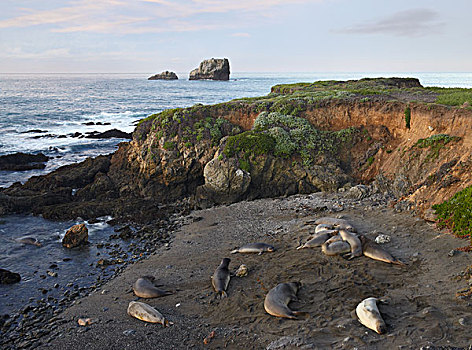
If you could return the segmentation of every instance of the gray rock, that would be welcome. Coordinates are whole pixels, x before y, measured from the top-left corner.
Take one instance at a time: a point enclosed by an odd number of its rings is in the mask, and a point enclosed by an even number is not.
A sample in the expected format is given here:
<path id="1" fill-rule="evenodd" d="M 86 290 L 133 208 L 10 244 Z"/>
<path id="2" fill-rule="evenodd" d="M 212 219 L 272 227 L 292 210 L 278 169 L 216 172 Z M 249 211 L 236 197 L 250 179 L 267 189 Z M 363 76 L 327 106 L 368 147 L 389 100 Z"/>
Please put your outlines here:
<path id="1" fill-rule="evenodd" d="M 212 58 L 202 61 L 199 66 L 200 67 L 191 71 L 189 75 L 189 80 L 229 80 L 230 70 L 229 62 L 227 58 L 219 59 Z"/>
<path id="2" fill-rule="evenodd" d="M 362 199 L 368 196 L 369 194 L 369 187 L 364 185 L 362 185 L 360 184 L 350 188 L 348 194 L 349 197 L 357 199 Z"/>
<path id="3" fill-rule="evenodd" d="M 178 77 L 175 72 L 165 71 L 158 74 L 156 74 L 148 78 L 148 80 L 177 80 L 178 78 Z"/>
<path id="4" fill-rule="evenodd" d="M 384 234 L 380 234 L 375 238 L 375 242 L 378 244 L 382 244 L 387 243 L 391 241 L 391 237 L 388 235 Z"/>

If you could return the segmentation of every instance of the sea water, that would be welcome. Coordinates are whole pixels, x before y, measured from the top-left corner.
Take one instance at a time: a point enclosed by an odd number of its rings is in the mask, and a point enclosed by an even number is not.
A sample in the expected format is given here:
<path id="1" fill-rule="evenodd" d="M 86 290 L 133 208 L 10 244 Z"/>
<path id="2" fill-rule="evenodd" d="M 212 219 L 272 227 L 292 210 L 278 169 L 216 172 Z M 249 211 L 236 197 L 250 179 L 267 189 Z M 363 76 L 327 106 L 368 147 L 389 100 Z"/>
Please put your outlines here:
<path id="1" fill-rule="evenodd" d="M 82 160 L 88 157 L 111 153 L 123 139 L 93 139 L 73 137 L 76 132 L 84 135 L 88 132 L 116 129 L 131 133 L 139 120 L 151 114 L 170 108 L 191 106 L 198 103 L 213 104 L 237 98 L 267 95 L 273 85 L 286 83 L 357 79 L 365 77 L 417 77 L 424 86 L 459 87 L 472 87 L 472 73 L 360 73 L 233 73 L 230 81 L 188 81 L 185 74 L 179 74 L 181 79 L 173 81 L 147 81 L 147 74 L 0 74 L 0 155 L 18 152 L 43 153 L 51 158 L 44 170 L 17 172 L 0 171 L 0 187 L 5 187 L 17 181 L 23 182 L 33 175 L 45 174 L 61 166 Z M 106 219 L 92 225 L 80 219 L 73 222 L 50 222 L 39 217 L 14 215 L 0 218 L 0 267 L 22 274 L 22 282 L 11 286 L 0 286 L 0 314 L 13 312 L 32 300 L 42 298 L 45 289 L 48 296 L 57 296 L 65 291 L 67 285 L 73 282 L 83 288 L 92 285 L 100 272 L 93 268 L 98 259 L 109 256 L 107 252 L 97 249 L 96 243 L 108 241 L 108 236 L 113 233 L 113 228 L 106 224 Z M 60 239 L 71 225 L 85 222 L 89 228 L 91 245 L 82 250 L 72 251 L 63 248 Z M 43 244 L 42 248 L 15 243 L 14 239 L 27 235 L 35 235 Z M 50 276 L 46 271 L 57 272 L 57 277 Z"/>

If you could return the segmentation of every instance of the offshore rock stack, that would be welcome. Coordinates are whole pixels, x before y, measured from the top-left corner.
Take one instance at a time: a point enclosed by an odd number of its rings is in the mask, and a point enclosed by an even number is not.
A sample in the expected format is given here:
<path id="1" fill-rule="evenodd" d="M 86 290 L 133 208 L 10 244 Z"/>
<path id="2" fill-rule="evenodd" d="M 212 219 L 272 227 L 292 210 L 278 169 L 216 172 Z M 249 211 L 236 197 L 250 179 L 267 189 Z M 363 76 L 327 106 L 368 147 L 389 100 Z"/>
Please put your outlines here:
<path id="1" fill-rule="evenodd" d="M 219 59 L 212 58 L 202 61 L 199 66 L 199 67 L 193 70 L 189 74 L 189 80 L 229 80 L 230 70 L 229 62 L 227 58 Z"/>

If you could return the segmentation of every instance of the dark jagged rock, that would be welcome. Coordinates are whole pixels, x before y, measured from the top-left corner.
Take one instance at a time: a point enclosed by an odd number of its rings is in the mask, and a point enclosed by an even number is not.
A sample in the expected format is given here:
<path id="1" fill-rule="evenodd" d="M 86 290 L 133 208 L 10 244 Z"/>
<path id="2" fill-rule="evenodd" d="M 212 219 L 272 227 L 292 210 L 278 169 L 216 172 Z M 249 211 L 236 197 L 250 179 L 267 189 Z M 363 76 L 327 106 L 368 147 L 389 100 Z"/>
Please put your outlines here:
<path id="1" fill-rule="evenodd" d="M 21 280 L 21 276 L 17 273 L 14 273 L 7 270 L 3 269 L 0 268 L 0 284 L 13 284 L 18 282 Z"/>
<path id="2" fill-rule="evenodd" d="M 71 248 L 78 247 L 78 246 L 86 244 L 88 240 L 88 230 L 85 224 L 78 224 L 80 225 L 75 225 L 70 228 L 66 233 L 62 241 L 62 245 L 67 248 Z"/>
<path id="3" fill-rule="evenodd" d="M 41 153 L 37 154 L 28 154 L 19 152 L 17 153 L 0 156 L 0 170 L 17 171 L 23 171 L 37 169 L 43 169 L 47 166 L 44 163 L 48 161 L 50 158 Z"/>
<path id="4" fill-rule="evenodd" d="M 104 132 L 93 132 L 86 136 L 85 138 L 95 139 L 114 138 L 118 138 L 131 139 L 132 137 L 132 133 L 128 133 L 121 131 L 117 129 L 112 129 Z"/>
<path id="5" fill-rule="evenodd" d="M 199 67 L 191 71 L 189 75 L 189 80 L 229 80 L 230 70 L 229 62 L 227 58 L 221 59 L 217 59 L 213 58 L 211 59 L 205 60 L 200 63 Z"/>
<path id="6" fill-rule="evenodd" d="M 178 78 L 178 77 L 175 72 L 165 71 L 158 74 L 156 74 L 148 78 L 148 80 L 177 80 Z"/>

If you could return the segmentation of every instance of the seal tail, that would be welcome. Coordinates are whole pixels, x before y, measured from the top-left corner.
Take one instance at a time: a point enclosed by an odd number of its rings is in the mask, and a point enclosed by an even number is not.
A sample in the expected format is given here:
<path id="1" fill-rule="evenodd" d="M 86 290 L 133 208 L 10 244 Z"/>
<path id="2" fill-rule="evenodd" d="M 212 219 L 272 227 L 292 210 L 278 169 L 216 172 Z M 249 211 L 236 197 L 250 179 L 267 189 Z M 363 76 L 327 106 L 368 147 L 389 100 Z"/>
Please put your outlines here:
<path id="1" fill-rule="evenodd" d="M 236 250 L 233 250 L 229 253 L 234 254 L 239 252 L 239 249 L 234 249 Z"/>

